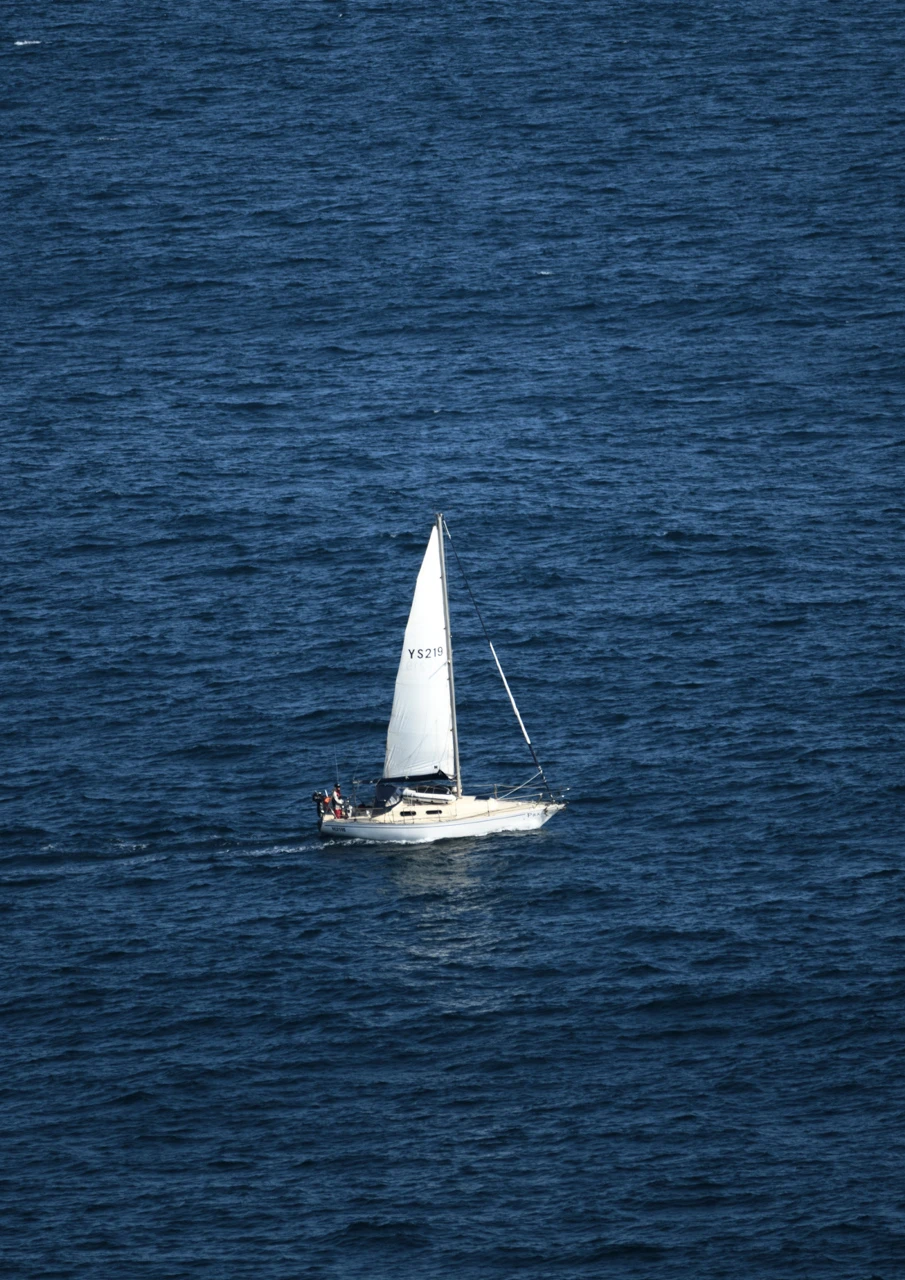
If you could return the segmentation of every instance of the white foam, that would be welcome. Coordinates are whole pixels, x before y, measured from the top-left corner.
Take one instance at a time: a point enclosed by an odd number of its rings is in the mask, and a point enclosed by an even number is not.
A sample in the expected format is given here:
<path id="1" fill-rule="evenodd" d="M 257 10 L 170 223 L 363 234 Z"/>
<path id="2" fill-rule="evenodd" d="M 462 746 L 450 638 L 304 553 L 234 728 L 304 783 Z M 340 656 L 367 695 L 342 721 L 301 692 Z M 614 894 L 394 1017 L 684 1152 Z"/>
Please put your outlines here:
<path id="1" fill-rule="evenodd" d="M 318 842 L 309 842 L 299 845 L 279 845 L 247 850 L 233 850 L 229 852 L 237 852 L 250 857 L 257 857 L 270 856 L 276 854 L 297 854 L 322 848 L 322 843 Z"/>
<path id="2" fill-rule="evenodd" d="M 24 46 L 37 45 L 41 44 L 41 40 L 17 40 L 13 43 L 18 47 Z"/>

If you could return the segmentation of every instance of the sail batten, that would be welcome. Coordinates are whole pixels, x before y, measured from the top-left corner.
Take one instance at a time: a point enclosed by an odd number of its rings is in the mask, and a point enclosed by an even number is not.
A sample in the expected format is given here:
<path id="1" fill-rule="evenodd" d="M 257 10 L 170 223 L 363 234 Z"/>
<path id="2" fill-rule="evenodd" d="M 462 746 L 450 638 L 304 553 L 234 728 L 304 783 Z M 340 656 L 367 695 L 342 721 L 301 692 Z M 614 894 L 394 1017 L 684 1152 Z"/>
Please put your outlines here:
<path id="1" fill-rule="evenodd" d="M 407 778 L 438 774 L 452 778 L 456 771 L 449 657 L 450 641 L 448 630 L 444 579 L 438 526 L 432 531 L 417 580 L 402 647 L 387 738 L 383 774 L 384 778 Z"/>

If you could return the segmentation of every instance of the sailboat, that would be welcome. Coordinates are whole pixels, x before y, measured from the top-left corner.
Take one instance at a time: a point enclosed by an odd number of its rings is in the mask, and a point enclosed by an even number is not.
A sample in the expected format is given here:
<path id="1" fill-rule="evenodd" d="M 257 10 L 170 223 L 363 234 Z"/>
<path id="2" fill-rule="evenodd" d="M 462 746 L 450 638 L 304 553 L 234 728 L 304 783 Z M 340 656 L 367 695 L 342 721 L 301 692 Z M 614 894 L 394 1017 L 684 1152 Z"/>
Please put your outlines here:
<path id="1" fill-rule="evenodd" d="M 460 767 L 444 537 L 450 537 L 442 514 L 437 514 L 422 562 L 405 631 L 388 730 L 382 778 L 376 783 L 373 802 L 361 804 L 340 798 L 338 785 L 332 797 L 315 791 L 321 836 L 399 842 L 433 842 L 441 839 L 484 836 L 500 832 L 538 829 L 565 806 L 565 800 L 555 795 L 549 785 L 478 610 L 478 616 L 523 735 L 533 756 L 537 773 L 522 786 L 482 796 L 464 793 Z M 540 777 L 544 790 L 529 795 L 524 789 Z"/>

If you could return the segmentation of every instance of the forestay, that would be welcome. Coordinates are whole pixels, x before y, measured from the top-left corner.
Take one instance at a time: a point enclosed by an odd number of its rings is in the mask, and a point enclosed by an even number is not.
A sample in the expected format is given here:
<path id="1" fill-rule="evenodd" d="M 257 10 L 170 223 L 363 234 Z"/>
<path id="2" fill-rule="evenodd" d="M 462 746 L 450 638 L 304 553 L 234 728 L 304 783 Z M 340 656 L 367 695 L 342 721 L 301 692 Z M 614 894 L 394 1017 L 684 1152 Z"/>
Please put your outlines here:
<path id="1" fill-rule="evenodd" d="M 392 711 L 388 729 L 383 776 L 387 778 L 416 777 L 439 773 L 454 777 L 455 761 L 449 667 L 449 639 L 446 622 L 443 578 L 438 528 L 434 526 L 417 580 L 397 674 Z"/>

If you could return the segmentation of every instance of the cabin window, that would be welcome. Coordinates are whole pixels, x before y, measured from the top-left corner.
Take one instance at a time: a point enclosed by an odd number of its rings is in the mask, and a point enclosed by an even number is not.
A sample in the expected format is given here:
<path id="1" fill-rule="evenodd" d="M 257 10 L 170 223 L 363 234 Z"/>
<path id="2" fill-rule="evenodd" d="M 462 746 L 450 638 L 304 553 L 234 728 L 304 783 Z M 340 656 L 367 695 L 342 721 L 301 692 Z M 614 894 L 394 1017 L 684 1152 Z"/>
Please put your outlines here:
<path id="1" fill-rule="evenodd" d="M 416 816 L 415 811 L 413 810 L 400 810 L 400 816 Z"/>

